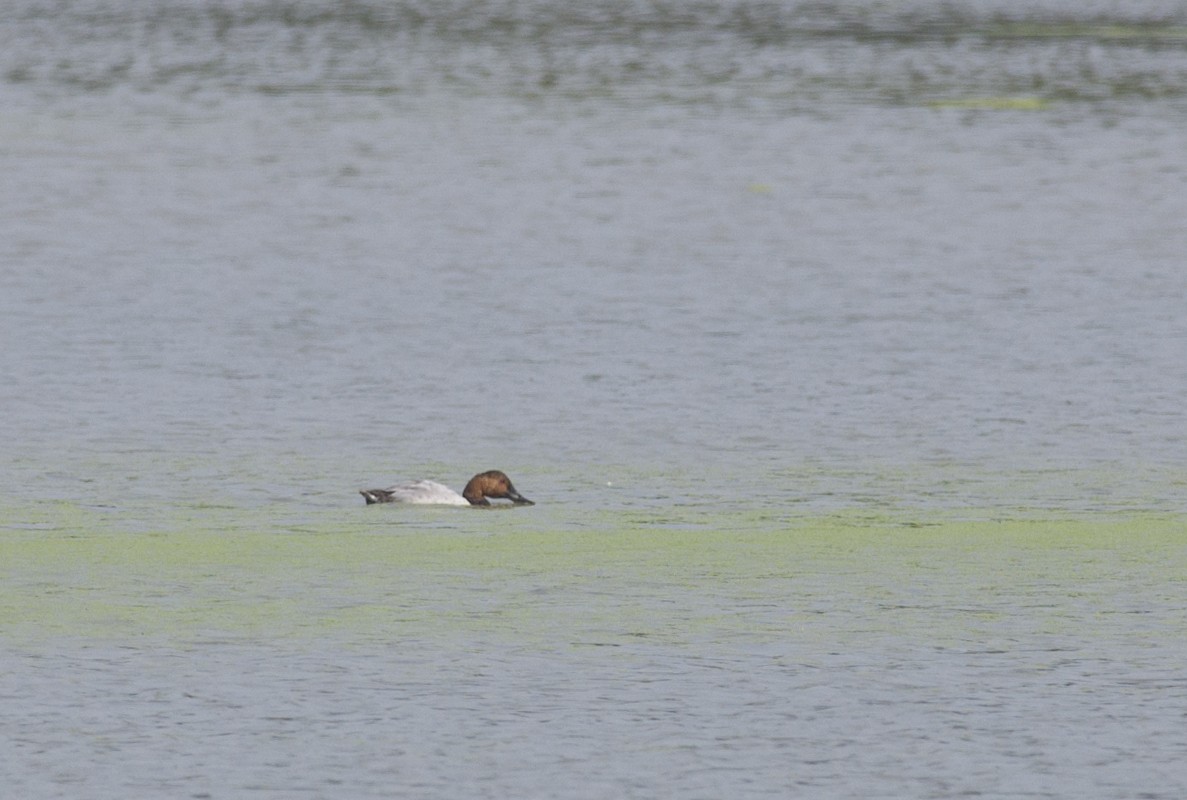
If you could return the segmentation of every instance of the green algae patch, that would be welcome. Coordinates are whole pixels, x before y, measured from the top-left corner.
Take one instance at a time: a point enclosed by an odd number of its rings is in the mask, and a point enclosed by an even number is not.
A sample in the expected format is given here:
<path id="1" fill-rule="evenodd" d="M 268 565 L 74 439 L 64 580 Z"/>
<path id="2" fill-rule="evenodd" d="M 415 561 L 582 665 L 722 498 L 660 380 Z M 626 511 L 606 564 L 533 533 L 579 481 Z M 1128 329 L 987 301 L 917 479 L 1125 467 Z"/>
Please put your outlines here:
<path id="1" fill-rule="evenodd" d="M 344 522 L 316 517 L 280 527 L 261 518 L 226 527 L 126 533 L 105 524 L 68 530 L 60 521 L 84 522 L 88 513 L 62 509 L 57 522 L 0 530 L 0 633 L 10 641 L 34 642 L 61 638 L 115 641 L 144 638 L 197 643 L 228 640 L 359 643 L 435 639 L 487 641 L 541 648 L 622 645 L 643 642 L 690 646 L 709 641 L 763 642 L 892 635 L 904 626 L 950 642 L 1008 640 L 1019 623 L 1055 631 L 1117 613 L 1150 635 L 1185 622 L 1178 600 L 1187 588 L 1187 519 L 1166 516 L 1114 515 L 1072 519 L 962 520 L 955 514 L 910 515 L 851 512 L 816 517 L 789 517 L 759 510 L 744 514 L 678 508 L 668 512 L 625 511 L 566 521 L 561 512 L 489 514 L 467 510 L 356 516 Z"/>
<path id="2" fill-rule="evenodd" d="M 1015 21 L 990 26 L 984 32 L 991 39 L 1030 39 L 1034 40 L 1087 39 L 1108 42 L 1123 42 L 1137 44 L 1167 44 L 1187 41 L 1187 26 L 1153 23 L 1141 24 L 1078 22 Z"/>
<path id="3" fill-rule="evenodd" d="M 1014 97 L 1010 96 L 990 96 L 986 97 L 976 97 L 945 99 L 932 101 L 928 105 L 933 108 L 947 108 L 973 110 L 1031 111 L 1039 111 L 1048 109 L 1051 104 L 1044 98 L 1029 96 Z"/>

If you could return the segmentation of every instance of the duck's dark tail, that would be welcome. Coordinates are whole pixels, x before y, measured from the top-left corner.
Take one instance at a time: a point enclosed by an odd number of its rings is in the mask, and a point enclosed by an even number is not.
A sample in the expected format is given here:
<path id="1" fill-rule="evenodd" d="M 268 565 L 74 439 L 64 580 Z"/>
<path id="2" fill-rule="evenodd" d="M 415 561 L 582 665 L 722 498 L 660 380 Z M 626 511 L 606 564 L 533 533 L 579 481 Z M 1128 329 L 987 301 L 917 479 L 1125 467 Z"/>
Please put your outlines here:
<path id="1" fill-rule="evenodd" d="M 381 489 L 372 489 L 370 490 L 360 490 L 360 493 L 364 498 L 367 504 L 385 503 L 392 502 L 392 492 Z"/>

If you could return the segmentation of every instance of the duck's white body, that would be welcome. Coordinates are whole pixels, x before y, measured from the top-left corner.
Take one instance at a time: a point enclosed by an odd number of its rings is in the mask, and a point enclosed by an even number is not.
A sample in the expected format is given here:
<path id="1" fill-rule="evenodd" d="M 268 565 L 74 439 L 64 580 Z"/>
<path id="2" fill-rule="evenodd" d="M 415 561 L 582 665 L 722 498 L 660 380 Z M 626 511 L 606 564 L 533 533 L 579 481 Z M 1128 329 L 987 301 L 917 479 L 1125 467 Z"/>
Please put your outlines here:
<path id="1" fill-rule="evenodd" d="M 424 479 L 391 486 L 385 490 L 391 497 L 390 502 L 419 504 L 467 506 L 471 503 L 459 493 L 440 483 L 431 480 Z"/>

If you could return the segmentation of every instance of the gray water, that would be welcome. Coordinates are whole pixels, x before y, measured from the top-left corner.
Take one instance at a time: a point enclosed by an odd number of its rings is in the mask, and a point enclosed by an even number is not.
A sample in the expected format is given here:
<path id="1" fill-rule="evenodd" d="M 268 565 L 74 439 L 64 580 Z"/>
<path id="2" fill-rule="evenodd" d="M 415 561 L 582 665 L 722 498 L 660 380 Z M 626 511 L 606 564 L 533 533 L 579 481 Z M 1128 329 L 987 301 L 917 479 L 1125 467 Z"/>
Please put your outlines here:
<path id="1" fill-rule="evenodd" d="M 1179 797 L 1184 792 L 1182 550 L 1187 422 L 1187 12 L 1181 2 L 797 3 L 719 2 L 14 2 L 0 9 L 0 504 L 7 552 L 5 725 L 17 743 L 0 772 L 24 797 L 789 796 Z M 124 573 L 70 552 L 70 541 L 121 545 L 125 536 L 179 537 L 175 566 L 202 537 L 265 537 L 281 553 L 317 536 L 441 534 L 463 551 L 499 536 L 524 570 L 459 565 L 451 548 L 400 576 L 446 615 L 467 607 L 469 581 L 496 574 L 533 622 L 491 640 L 467 628 L 447 634 L 366 635 L 344 622 L 320 645 L 267 629 L 242 637 L 201 603 L 180 629 L 142 630 L 191 578 L 129 563 Z M 704 531 L 703 547 L 740 533 L 784 544 L 834 514 L 865 524 L 937 524 L 936 539 L 858 553 L 791 600 L 777 581 L 751 593 L 733 588 L 798 572 L 787 549 L 730 571 L 713 555 L 666 579 L 602 563 L 600 572 L 530 561 L 580 533 Z M 1082 595 L 1081 568 L 1099 557 L 1061 546 L 1041 552 L 1048 582 L 1011 578 L 1019 554 L 988 540 L 981 555 L 943 549 L 982 535 L 946 522 L 1039 520 L 1042 542 L 1057 540 L 1044 521 L 1133 513 L 1103 548 L 1127 568 L 1101 572 L 1089 596 L 1151 622 L 1140 643 L 1091 608 L 1062 609 L 1060 632 L 1022 622 L 997 649 L 931 641 L 936 615 L 971 606 L 1010 618 Z M 828 623 L 808 642 L 717 624 L 717 637 L 655 644 L 611 623 L 613 646 L 589 645 L 580 607 L 609 594 L 676 629 L 686 608 L 743 621 L 758 603 L 818 605 Z M 364 512 L 355 489 L 425 476 L 455 485 L 491 466 L 505 469 L 539 506 L 489 518 Z M 274 583 L 263 558 L 204 563 L 197 586 L 228 567 L 241 579 L 205 593 L 284 604 L 355 591 L 350 576 L 370 568 L 362 553 Z M 877 599 L 860 595 L 869 570 L 892 555 L 908 564 Z M 903 606 L 932 610 L 865 640 L 872 620 Z M 27 640 L 28 613 L 64 615 L 50 633 Z M 952 563 L 962 582 L 932 584 L 931 557 Z M 539 628 L 550 616 L 566 622 L 544 647 Z M 386 608 L 388 589 L 371 588 L 365 604 Z"/>

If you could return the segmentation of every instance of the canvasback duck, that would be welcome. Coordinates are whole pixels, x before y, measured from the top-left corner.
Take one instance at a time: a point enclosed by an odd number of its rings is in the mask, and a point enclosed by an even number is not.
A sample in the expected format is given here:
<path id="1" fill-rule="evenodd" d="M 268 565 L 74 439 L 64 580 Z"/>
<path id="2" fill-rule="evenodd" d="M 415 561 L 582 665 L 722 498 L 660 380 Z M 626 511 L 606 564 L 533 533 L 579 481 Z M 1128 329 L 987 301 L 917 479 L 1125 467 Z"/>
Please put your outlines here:
<path id="1" fill-rule="evenodd" d="M 516 505 L 534 505 L 534 502 L 519 494 L 505 473 L 498 470 L 490 470 L 476 475 L 467 483 L 461 495 L 442 484 L 429 480 L 421 480 L 395 485 L 385 489 L 359 490 L 367 504 L 396 502 L 415 504 L 491 506 L 488 498 L 507 499 Z"/>

